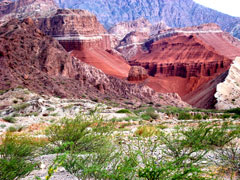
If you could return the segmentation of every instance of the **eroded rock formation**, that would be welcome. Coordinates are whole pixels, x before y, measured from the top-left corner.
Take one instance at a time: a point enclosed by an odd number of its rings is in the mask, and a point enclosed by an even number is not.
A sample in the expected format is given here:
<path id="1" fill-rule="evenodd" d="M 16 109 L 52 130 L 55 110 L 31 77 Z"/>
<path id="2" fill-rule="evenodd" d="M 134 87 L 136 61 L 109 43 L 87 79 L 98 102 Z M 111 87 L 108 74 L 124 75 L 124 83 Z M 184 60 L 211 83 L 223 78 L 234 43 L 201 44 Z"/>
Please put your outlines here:
<path id="1" fill-rule="evenodd" d="M 215 104 L 216 109 L 228 109 L 235 108 L 239 107 L 240 101 L 240 78 L 239 80 L 240 74 L 240 57 L 237 57 L 233 62 L 228 72 L 228 74 L 224 82 L 221 83 L 217 85 L 217 88 L 215 96 L 217 100 L 216 106 Z"/>
<path id="2" fill-rule="evenodd" d="M 148 74 L 146 70 L 147 69 L 142 68 L 144 67 L 138 66 L 132 66 L 129 72 L 128 76 L 128 80 L 131 81 L 142 81 L 148 78 Z"/>
<path id="3" fill-rule="evenodd" d="M 176 92 L 187 102 L 198 107 L 210 108 L 214 107 L 214 94 L 216 91 L 216 84 L 223 81 L 226 76 L 223 75 L 229 68 L 232 61 L 235 57 L 240 55 L 240 42 L 226 33 L 221 31 L 219 27 L 213 24 L 197 27 L 178 29 L 172 29 L 164 31 L 153 37 L 149 41 L 144 43 L 136 52 L 138 52 L 130 63 L 132 65 L 136 65 L 141 66 L 148 70 L 148 74 L 151 76 L 145 83 L 157 91 L 162 92 Z M 202 91 L 209 92 L 211 101 L 205 99 L 206 95 L 207 94 Z M 211 82 L 212 86 L 205 86 L 206 84 Z M 206 100 L 197 103 L 196 99 L 202 100 Z M 218 80 L 214 81 L 218 76 Z M 209 88 L 213 90 L 206 90 Z M 202 90 L 200 94 L 200 89 Z"/>
<path id="4" fill-rule="evenodd" d="M 172 94 L 158 94 L 150 88 L 142 85 L 130 84 L 125 81 L 109 76 L 108 76 L 101 71 L 80 61 L 80 60 L 69 55 L 57 41 L 41 32 L 35 25 L 33 19 L 25 19 L 24 21 L 12 20 L 0 28 L 0 90 L 7 89 L 19 86 L 22 86 L 41 94 L 45 94 L 54 95 L 59 97 L 80 98 L 83 96 L 93 97 L 101 99 L 108 98 L 112 99 L 120 103 L 127 99 L 130 101 L 134 99 L 140 102 L 147 102 L 158 103 L 164 105 L 186 106 L 186 103 L 182 102 L 180 98 Z"/>
<path id="5" fill-rule="evenodd" d="M 47 17 L 55 13 L 58 7 L 55 2 L 54 0 L 21 0 L 11 1 L 5 0 L 0 2 L 0 24 L 6 23 L 9 20 L 13 18 L 16 18 L 23 19 L 28 17 L 37 18 Z"/>
<path id="6" fill-rule="evenodd" d="M 80 50 L 83 48 L 91 48 L 96 47 L 101 48 L 104 50 L 111 48 L 110 38 L 103 26 L 98 22 L 96 16 L 89 12 L 85 10 L 58 9 L 55 14 L 48 18 L 38 19 L 37 23 L 39 28 L 45 33 L 53 37 L 59 41 L 67 51 L 76 50 Z"/>

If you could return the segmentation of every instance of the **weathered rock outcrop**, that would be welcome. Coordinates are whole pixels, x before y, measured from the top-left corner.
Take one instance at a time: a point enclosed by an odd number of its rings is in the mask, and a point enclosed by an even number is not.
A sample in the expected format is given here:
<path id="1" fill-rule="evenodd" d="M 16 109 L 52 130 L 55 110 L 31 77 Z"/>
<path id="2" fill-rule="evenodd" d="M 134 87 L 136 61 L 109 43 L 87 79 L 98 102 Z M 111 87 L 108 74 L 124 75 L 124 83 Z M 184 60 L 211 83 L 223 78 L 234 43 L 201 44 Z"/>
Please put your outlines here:
<path id="1" fill-rule="evenodd" d="M 128 33 L 138 31 L 136 32 L 141 32 L 145 33 L 150 34 L 150 29 L 152 25 L 149 21 L 144 18 L 140 18 L 134 21 L 122 22 L 121 22 L 117 24 L 111 28 L 109 29 L 109 33 L 113 34 L 117 36 L 119 40 L 123 39 Z"/>
<path id="2" fill-rule="evenodd" d="M 58 9 L 55 14 L 48 18 L 38 19 L 37 23 L 39 28 L 45 33 L 53 37 L 59 41 L 67 51 L 76 50 L 80 50 L 83 48 L 91 48 L 95 47 L 102 48 L 103 50 L 111 48 L 110 38 L 103 26 L 98 22 L 96 16 L 89 12 L 85 10 Z"/>
<path id="3" fill-rule="evenodd" d="M 207 99 L 212 99 L 211 102 L 203 97 L 206 97 L 206 93 L 200 92 L 201 89 L 207 92 L 207 88 L 206 84 L 212 81 L 213 86 L 210 94 L 213 97 L 216 90 L 217 82 L 221 82 L 225 78 L 219 78 L 219 80 L 214 81 L 217 77 L 224 77 L 223 75 L 229 68 L 232 61 L 235 57 L 240 55 L 240 42 L 226 33 L 221 31 L 219 27 L 213 24 L 197 27 L 178 29 L 172 29 L 161 32 L 150 40 L 142 45 L 141 50 L 138 49 L 137 54 L 130 63 L 132 65 L 138 65 L 143 67 L 148 70 L 148 74 L 153 77 L 144 82 L 157 91 L 162 92 L 176 92 L 187 102 L 195 106 L 207 108 L 213 107 L 214 103 L 214 98 L 210 98 Z M 199 103 L 195 100 L 198 99 L 205 100 Z M 205 86 L 205 90 L 201 88 Z"/>
<path id="4" fill-rule="evenodd" d="M 128 80 L 131 81 L 142 81 L 148 78 L 148 74 L 146 70 L 147 69 L 142 68 L 144 67 L 138 66 L 132 66 L 129 72 L 128 76 Z"/>
<path id="5" fill-rule="evenodd" d="M 4 23 L 13 18 L 16 18 L 23 19 L 28 17 L 37 18 L 47 17 L 55 13 L 58 7 L 55 2 L 54 0 L 21 0 L 11 1 L 5 0 L 0 2 L 0 24 L 3 23 Z"/>
<path id="6" fill-rule="evenodd" d="M 97 20 L 96 16 L 89 12 L 85 10 L 58 9 L 58 11 L 52 16 L 48 18 L 38 19 L 37 25 L 42 31 L 58 40 L 62 46 L 74 56 L 80 59 L 84 62 L 96 67 L 96 68 L 100 69 L 105 73 L 116 77 L 125 78 L 128 76 L 128 72 L 130 67 L 124 59 L 120 56 L 115 53 L 110 53 L 111 46 L 110 37 L 107 32 L 104 28 Z"/>
<path id="7" fill-rule="evenodd" d="M 215 104 L 216 109 L 227 109 L 236 108 L 240 106 L 240 78 L 239 80 L 240 74 L 240 57 L 237 57 L 233 62 L 228 72 L 228 74 L 224 82 L 221 83 L 217 85 L 217 88 L 215 96 L 217 100 L 216 106 Z"/>
<path id="8" fill-rule="evenodd" d="M 130 101 L 134 99 L 140 102 L 151 102 L 166 105 L 186 106 L 186 103 L 182 102 L 179 97 L 172 95 L 162 95 L 157 93 L 150 88 L 142 85 L 130 84 L 125 81 L 109 76 L 108 76 L 101 71 L 80 61 L 80 60 L 69 55 L 59 43 L 51 37 L 46 35 L 36 28 L 32 19 L 26 19 L 23 21 L 13 20 L 1 27 L 0 28 L 0 90 L 7 89 L 19 86 L 25 87 L 40 94 L 45 94 L 71 98 L 80 98 L 84 95 L 90 97 L 97 97 L 100 99 L 109 98 L 121 103 L 123 101 L 127 99 Z"/>

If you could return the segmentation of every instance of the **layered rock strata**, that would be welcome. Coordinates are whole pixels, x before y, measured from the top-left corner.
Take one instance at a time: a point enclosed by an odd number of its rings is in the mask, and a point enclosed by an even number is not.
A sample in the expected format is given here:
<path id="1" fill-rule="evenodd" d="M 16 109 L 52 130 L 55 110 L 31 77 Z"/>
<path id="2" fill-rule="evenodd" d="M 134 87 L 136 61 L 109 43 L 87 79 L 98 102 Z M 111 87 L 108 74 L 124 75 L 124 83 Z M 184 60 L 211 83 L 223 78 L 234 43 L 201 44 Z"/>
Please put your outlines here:
<path id="1" fill-rule="evenodd" d="M 162 32 L 141 46 L 142 47 L 135 52 L 138 52 L 130 63 L 132 65 L 141 66 L 148 70 L 148 73 L 151 77 L 145 83 L 157 91 L 162 92 L 176 92 L 187 102 L 198 107 L 210 108 L 214 107 L 215 100 L 213 98 L 216 91 L 217 82 L 223 81 L 225 76 L 223 75 L 229 68 L 234 58 L 240 55 L 240 42 L 226 33 L 221 31 L 219 27 L 213 24 L 198 27 L 186 28 L 183 29 L 169 30 Z M 204 86 L 210 82 L 215 85 L 210 87 L 212 88 L 210 95 L 211 102 L 206 99 L 199 104 L 195 99 L 204 99 L 206 94 L 202 91 L 208 92 L 208 86 Z M 219 80 L 214 81 L 218 76 Z M 202 90 L 200 94 L 200 89 Z"/>
<path id="2" fill-rule="evenodd" d="M 53 37 L 60 42 L 67 51 L 76 50 L 80 50 L 84 48 L 92 48 L 96 47 L 101 48 L 104 50 L 111 49 L 110 37 L 107 32 L 104 28 L 97 20 L 96 16 L 89 12 L 85 10 L 58 9 L 55 14 L 48 18 L 38 19 L 37 23 L 39 28 L 45 33 Z"/>
<path id="3" fill-rule="evenodd" d="M 69 55 L 59 43 L 51 37 L 46 35 L 36 28 L 32 19 L 26 19 L 23 21 L 13 20 L 1 27 L 0 28 L 0 90 L 7 90 L 19 86 L 25 87 L 40 94 L 54 95 L 59 97 L 80 98 L 83 96 L 94 98 L 98 97 L 100 99 L 109 98 L 115 100 L 115 102 L 130 101 L 132 100 L 140 102 L 150 102 L 165 105 L 188 106 L 179 97 L 173 94 L 158 94 L 150 88 L 142 85 L 130 84 L 125 81 L 109 76 L 108 76 L 101 71 L 80 61 L 80 60 Z"/>
<path id="4" fill-rule="evenodd" d="M 237 57 L 233 62 L 228 72 L 228 74 L 225 80 L 221 83 L 217 85 L 217 88 L 215 96 L 217 100 L 216 106 L 215 104 L 216 109 L 228 109 L 235 108 L 239 107 L 240 101 L 240 78 L 239 80 L 240 74 L 240 57 Z"/>

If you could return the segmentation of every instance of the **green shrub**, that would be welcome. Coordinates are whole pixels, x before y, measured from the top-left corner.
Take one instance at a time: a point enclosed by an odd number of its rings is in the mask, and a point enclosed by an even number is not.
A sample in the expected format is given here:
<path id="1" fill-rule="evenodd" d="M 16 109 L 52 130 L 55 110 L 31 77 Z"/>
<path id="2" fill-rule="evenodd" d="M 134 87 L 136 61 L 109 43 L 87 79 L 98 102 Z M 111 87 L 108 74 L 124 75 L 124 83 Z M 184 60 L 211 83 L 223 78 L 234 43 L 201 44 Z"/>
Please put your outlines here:
<path id="1" fill-rule="evenodd" d="M 126 109 L 123 109 L 119 110 L 115 113 L 127 113 L 131 114 L 132 112 L 130 110 Z"/>
<path id="2" fill-rule="evenodd" d="M 55 108 L 51 107 L 50 107 L 45 110 L 49 111 L 55 111 Z"/>
<path id="3" fill-rule="evenodd" d="M 13 106 L 13 108 L 17 111 L 18 111 L 22 110 L 26 108 L 31 104 L 25 103 L 21 103 L 23 104 L 18 104 Z"/>
<path id="4" fill-rule="evenodd" d="M 199 120 L 203 119 L 202 115 L 200 114 L 194 114 L 193 119 L 195 120 Z"/>
<path id="5" fill-rule="evenodd" d="M 25 136 L 19 136 L 8 133 L 7 133 L 5 137 L 4 137 L 1 145 L 0 146 L 0 179 L 3 180 L 14 180 L 22 178 L 29 174 L 35 168 L 36 164 L 32 162 L 34 157 L 34 153 L 38 146 L 33 140 Z"/>
<path id="6" fill-rule="evenodd" d="M 182 112 L 180 112 L 178 118 L 180 120 L 188 120 L 192 119 L 192 117 L 190 113 Z"/>
<path id="7" fill-rule="evenodd" d="M 204 120 L 209 119 L 209 116 L 205 114 L 203 117 L 203 119 L 206 119 Z"/>
<path id="8" fill-rule="evenodd" d="M 0 90 L 0 95 L 1 95 L 5 94 L 8 90 Z"/>
<path id="9" fill-rule="evenodd" d="M 151 118 L 151 116 L 147 114 L 142 114 L 141 117 L 143 120 L 150 120 Z"/>
<path id="10" fill-rule="evenodd" d="M 16 121 L 16 119 L 15 118 L 11 116 L 6 116 L 8 117 L 5 117 L 2 119 L 10 123 L 15 123 Z"/>
<path id="11" fill-rule="evenodd" d="M 145 114 L 150 116 L 151 118 L 156 120 L 157 118 L 158 120 L 159 116 L 155 111 L 155 109 L 151 108 L 149 108 L 147 109 Z"/>
<path id="12" fill-rule="evenodd" d="M 9 132 L 16 132 L 17 130 L 17 128 L 13 126 L 11 126 L 6 130 Z"/>
<path id="13" fill-rule="evenodd" d="M 240 108 L 236 108 L 228 110 L 224 111 L 227 113 L 234 113 L 238 115 L 240 115 Z"/>
<path id="14" fill-rule="evenodd" d="M 221 115 L 222 120 L 223 119 L 227 119 L 231 117 L 231 115 L 229 114 L 225 114 Z"/>
<path id="15" fill-rule="evenodd" d="M 107 143 L 107 131 L 109 131 L 113 128 L 108 127 L 109 124 L 105 124 L 99 121 L 95 121 L 97 120 L 93 117 L 91 115 L 90 117 L 83 114 L 79 114 L 74 118 L 64 118 L 59 122 L 61 123 L 51 125 L 46 131 L 46 135 L 48 136 L 50 142 L 57 146 L 58 147 L 60 152 L 63 152 L 71 149 L 77 152 L 90 152 L 95 151 L 102 147 L 103 145 Z M 68 146 L 62 147 L 62 144 L 68 144 Z"/>

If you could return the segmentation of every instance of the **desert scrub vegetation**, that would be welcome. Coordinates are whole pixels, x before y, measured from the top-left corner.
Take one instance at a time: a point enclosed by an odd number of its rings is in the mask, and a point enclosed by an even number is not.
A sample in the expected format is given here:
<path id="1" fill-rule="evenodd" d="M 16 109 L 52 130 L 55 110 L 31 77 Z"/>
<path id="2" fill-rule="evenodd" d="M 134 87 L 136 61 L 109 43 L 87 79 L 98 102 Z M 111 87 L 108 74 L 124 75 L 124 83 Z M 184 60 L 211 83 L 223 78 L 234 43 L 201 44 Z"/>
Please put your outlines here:
<path id="1" fill-rule="evenodd" d="M 119 110 L 115 113 L 126 113 L 131 114 L 132 112 L 130 110 L 126 109 L 123 109 Z"/>
<path id="2" fill-rule="evenodd" d="M 103 123 L 100 117 L 99 118 L 94 115 L 92 116 L 88 116 L 83 114 L 79 114 L 74 118 L 65 118 L 61 119 L 59 123 L 51 125 L 46 131 L 46 134 L 50 143 L 51 143 L 58 147 L 58 152 L 62 152 L 71 150 L 79 152 L 91 152 L 96 151 L 104 147 L 104 144 L 108 144 L 108 139 L 107 137 L 112 128 Z M 63 143 L 66 146 L 62 146 Z"/>
<path id="3" fill-rule="evenodd" d="M 14 110 L 17 111 L 23 110 L 29 106 L 31 104 L 25 103 L 20 103 L 22 104 L 17 104 L 13 106 Z"/>
<path id="4" fill-rule="evenodd" d="M 26 176 L 32 171 L 36 168 L 37 163 L 34 163 L 33 160 L 37 155 L 37 150 L 44 145 L 43 143 L 35 141 L 34 139 L 30 138 L 25 135 L 19 135 L 11 133 L 6 133 L 2 138 L 2 142 L 0 145 L 0 179 L 3 180 L 14 180 L 22 178 Z"/>
<path id="5" fill-rule="evenodd" d="M 146 125 L 137 127 L 136 131 L 118 132 L 115 131 L 115 122 L 105 121 L 99 114 L 94 110 L 87 114 L 79 114 L 74 118 L 64 118 L 47 127 L 46 134 L 49 142 L 46 153 L 54 153 L 57 157 L 49 168 L 47 177 L 50 179 L 55 170 L 62 165 L 69 173 L 75 176 L 79 179 L 88 179 L 135 180 L 157 180 L 161 179 L 172 180 L 196 180 L 217 179 L 217 174 L 214 174 L 209 167 L 214 165 L 235 175 L 238 174 L 239 149 L 230 150 L 229 148 L 232 143 L 238 140 L 240 133 L 240 128 L 237 124 L 227 123 L 218 124 L 210 123 L 200 123 L 196 120 L 196 125 L 190 127 L 184 126 L 178 126 L 170 128 L 160 126 Z M 24 176 L 28 174 L 35 167 L 33 162 L 31 168 Z M 217 159 L 216 164 L 208 154 L 214 155 L 214 159 Z M 232 156 L 236 157 L 234 161 L 230 161 Z M 33 158 L 30 152 L 31 157 L 27 157 L 26 160 Z M 145 108 L 139 115 L 146 112 Z M 37 151 L 32 151 L 34 157 Z M 28 163 L 33 161 L 25 161 Z M 227 165 L 228 169 L 224 169 Z"/>
<path id="6" fill-rule="evenodd" d="M 5 117 L 2 119 L 10 123 L 15 123 L 16 121 L 16 119 L 15 118 L 11 116 L 6 116 L 8 117 Z"/>

